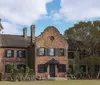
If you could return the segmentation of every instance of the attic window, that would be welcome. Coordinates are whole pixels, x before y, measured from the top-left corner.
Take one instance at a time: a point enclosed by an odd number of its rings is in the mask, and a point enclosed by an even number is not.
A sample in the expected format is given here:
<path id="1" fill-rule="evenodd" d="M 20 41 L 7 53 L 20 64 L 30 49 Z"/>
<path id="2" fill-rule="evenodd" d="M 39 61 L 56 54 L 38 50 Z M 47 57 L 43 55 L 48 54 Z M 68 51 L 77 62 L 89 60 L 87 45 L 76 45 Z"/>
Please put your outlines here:
<path id="1" fill-rule="evenodd" d="M 50 39 L 51 40 L 53 41 L 54 40 L 54 36 L 51 36 Z"/>

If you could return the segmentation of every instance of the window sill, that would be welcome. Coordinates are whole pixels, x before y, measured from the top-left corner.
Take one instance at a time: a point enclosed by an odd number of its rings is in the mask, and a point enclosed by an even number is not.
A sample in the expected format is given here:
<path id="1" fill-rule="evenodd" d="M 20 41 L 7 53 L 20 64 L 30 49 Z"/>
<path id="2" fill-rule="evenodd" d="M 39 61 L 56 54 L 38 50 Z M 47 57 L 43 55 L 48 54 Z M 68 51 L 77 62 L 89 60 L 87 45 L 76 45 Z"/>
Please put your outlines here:
<path id="1" fill-rule="evenodd" d="M 19 58 L 26 58 L 24 57 L 16 57 Z"/>

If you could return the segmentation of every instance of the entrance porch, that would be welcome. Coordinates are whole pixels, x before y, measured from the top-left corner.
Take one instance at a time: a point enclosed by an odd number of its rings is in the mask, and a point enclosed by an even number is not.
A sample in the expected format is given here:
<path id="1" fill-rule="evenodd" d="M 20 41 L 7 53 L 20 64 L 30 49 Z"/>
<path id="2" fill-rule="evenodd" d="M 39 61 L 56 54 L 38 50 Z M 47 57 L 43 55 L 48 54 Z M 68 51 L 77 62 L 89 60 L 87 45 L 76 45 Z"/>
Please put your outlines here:
<path id="1" fill-rule="evenodd" d="M 42 70 L 38 72 L 38 76 L 41 76 L 41 77 L 66 77 L 67 74 L 67 72 L 66 72 L 66 64 L 62 64 L 60 63 L 56 60 L 54 58 L 48 61 L 47 63 L 44 64 L 42 64 L 43 66 L 41 66 L 41 68 L 39 70 Z M 40 65 L 41 65 L 41 64 Z"/>

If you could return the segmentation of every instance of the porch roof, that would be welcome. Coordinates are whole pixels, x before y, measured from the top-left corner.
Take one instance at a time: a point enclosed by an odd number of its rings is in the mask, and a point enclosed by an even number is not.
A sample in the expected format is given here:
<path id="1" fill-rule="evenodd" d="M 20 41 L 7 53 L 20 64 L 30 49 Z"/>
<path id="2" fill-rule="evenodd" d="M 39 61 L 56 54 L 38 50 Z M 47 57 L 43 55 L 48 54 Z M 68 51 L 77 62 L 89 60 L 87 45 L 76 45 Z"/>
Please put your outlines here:
<path id="1" fill-rule="evenodd" d="M 53 58 L 46 63 L 47 64 L 60 64 L 58 61 Z"/>

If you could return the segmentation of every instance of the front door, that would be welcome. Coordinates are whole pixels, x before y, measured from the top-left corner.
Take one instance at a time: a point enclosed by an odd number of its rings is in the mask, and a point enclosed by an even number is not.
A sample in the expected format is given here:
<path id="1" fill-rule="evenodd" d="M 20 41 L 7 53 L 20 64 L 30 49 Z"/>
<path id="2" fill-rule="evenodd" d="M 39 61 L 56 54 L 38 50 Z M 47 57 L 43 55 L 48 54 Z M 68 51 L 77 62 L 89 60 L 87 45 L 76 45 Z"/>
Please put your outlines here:
<path id="1" fill-rule="evenodd" d="M 50 64 L 50 72 L 49 70 L 50 74 L 50 77 L 55 77 L 55 64 Z"/>

